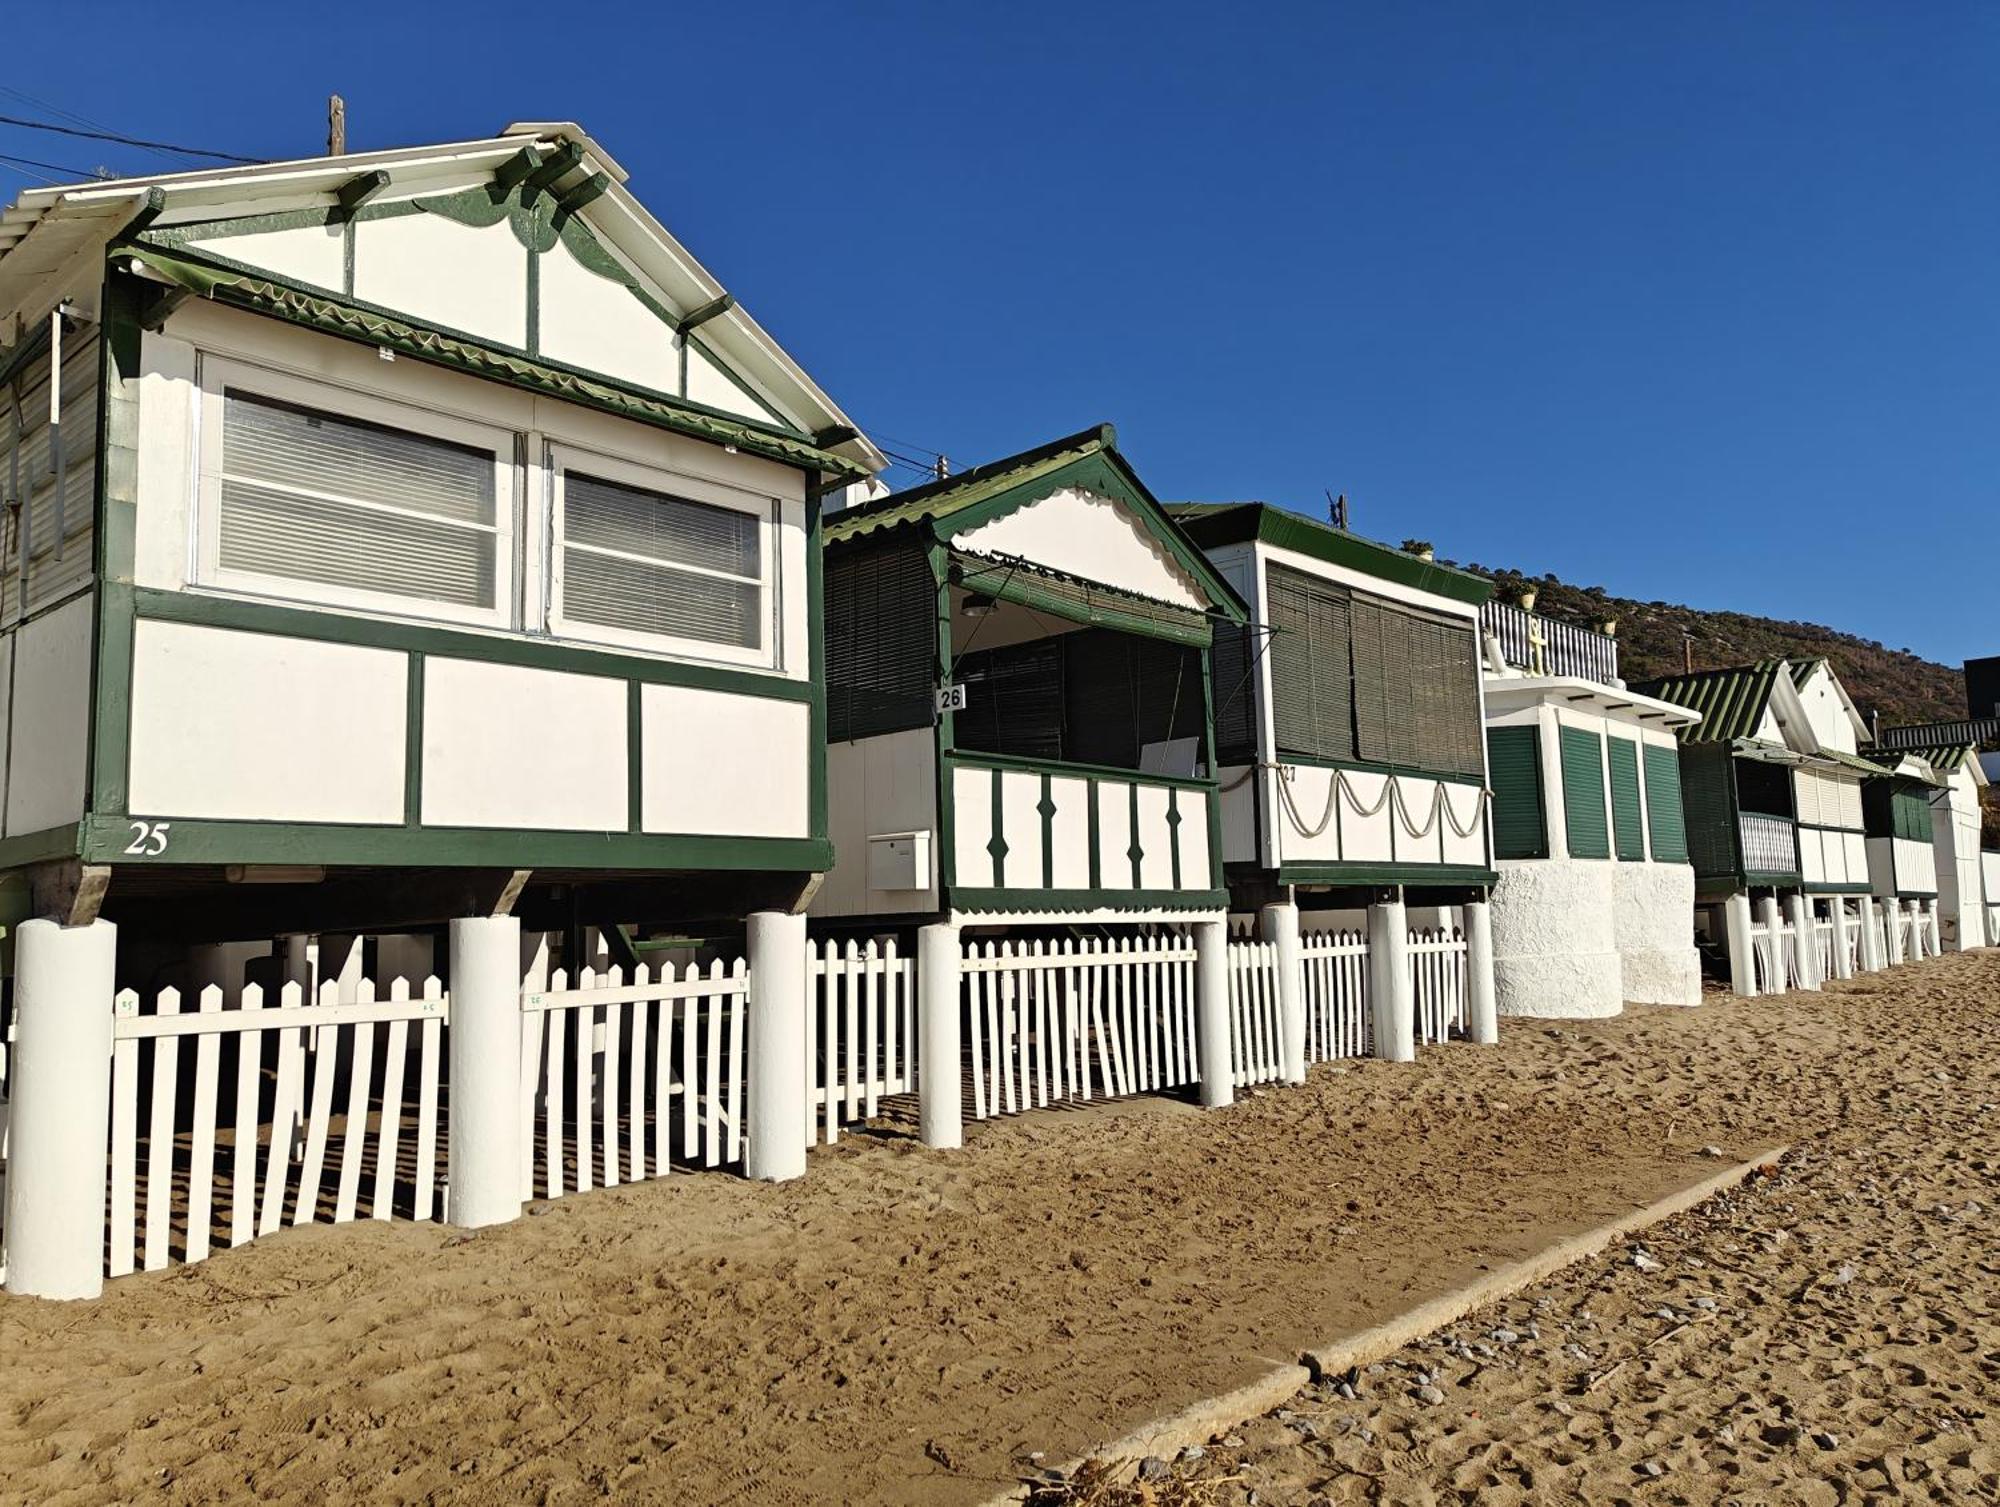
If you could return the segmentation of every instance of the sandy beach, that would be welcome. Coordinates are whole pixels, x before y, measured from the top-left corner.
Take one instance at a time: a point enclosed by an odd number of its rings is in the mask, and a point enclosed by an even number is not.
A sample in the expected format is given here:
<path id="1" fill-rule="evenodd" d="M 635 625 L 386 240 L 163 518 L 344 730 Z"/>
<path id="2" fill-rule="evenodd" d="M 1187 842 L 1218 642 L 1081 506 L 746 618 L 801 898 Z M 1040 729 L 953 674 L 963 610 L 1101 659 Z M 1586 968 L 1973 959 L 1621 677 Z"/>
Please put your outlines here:
<path id="1" fill-rule="evenodd" d="M 1370 1063 L 1315 1067 L 1305 1088 L 1260 1092 L 1225 1112 L 1151 1099 L 974 1126 L 962 1154 L 926 1153 L 897 1125 L 815 1152 L 806 1180 L 774 1187 L 697 1174 L 565 1200 L 471 1239 L 431 1225 L 359 1225 L 288 1232 L 198 1266 L 114 1282 L 98 1305 L 0 1304 L 0 1498 L 24 1502 L 414 1501 L 973 1502 L 1115 1435 L 1668 1193 L 1774 1142 L 1798 1147 L 1776 1175 L 1647 1234 L 1641 1263 L 1627 1244 L 1359 1377 L 1353 1400 L 1322 1386 L 1131 1496 L 1224 1501 L 1704 1501 L 1993 1500 L 2000 1491 L 2000 1342 L 1993 1135 L 2000 1095 L 2000 956 L 1971 953 L 1782 998 L 1642 1010 L 1592 1024 L 1505 1022 L 1499 1049 L 1432 1048 L 1415 1067 Z"/>

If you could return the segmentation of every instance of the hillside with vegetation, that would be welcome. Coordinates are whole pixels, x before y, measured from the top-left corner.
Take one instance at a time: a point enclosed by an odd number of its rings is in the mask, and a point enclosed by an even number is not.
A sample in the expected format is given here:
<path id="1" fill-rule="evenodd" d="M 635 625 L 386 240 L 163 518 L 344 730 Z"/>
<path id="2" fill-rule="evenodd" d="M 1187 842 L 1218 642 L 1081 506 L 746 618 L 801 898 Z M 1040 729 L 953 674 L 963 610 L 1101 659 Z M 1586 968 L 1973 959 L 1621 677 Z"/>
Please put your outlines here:
<path id="1" fill-rule="evenodd" d="M 1547 574 L 1538 577 L 1472 564 L 1462 568 L 1494 578 L 1505 598 L 1530 585 L 1537 591 L 1536 610 L 1590 624 L 1616 619 L 1622 675 L 1630 682 L 1681 672 L 1690 645 L 1695 669 L 1726 667 L 1772 657 L 1828 659 L 1864 716 L 1877 710 L 1883 725 L 1961 718 L 1966 714 L 1962 671 L 1827 626 L 1619 597 L 1598 586 L 1576 587 Z"/>

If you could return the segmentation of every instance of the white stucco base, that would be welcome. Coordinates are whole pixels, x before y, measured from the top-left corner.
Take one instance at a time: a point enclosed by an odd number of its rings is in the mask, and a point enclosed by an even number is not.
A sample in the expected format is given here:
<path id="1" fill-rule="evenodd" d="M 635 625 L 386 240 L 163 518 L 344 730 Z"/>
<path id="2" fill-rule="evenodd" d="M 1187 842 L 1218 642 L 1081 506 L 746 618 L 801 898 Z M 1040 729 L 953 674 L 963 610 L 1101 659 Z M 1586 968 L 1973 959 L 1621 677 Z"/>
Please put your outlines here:
<path id="1" fill-rule="evenodd" d="M 1545 859 L 1498 862 L 1499 880 L 1492 893 L 1492 921 L 1497 1008 L 1501 1014 L 1549 1018 L 1593 1018 L 1617 1015 L 1622 1009 L 1622 964 L 1616 942 L 1612 865 L 1609 861 Z"/>
<path id="2" fill-rule="evenodd" d="M 1693 942 L 1694 882 L 1693 869 L 1687 864 L 1622 863 L 1614 867 L 1614 931 L 1622 968 L 1622 998 L 1629 1003 L 1696 1005 L 1701 1001 L 1700 960 Z"/>

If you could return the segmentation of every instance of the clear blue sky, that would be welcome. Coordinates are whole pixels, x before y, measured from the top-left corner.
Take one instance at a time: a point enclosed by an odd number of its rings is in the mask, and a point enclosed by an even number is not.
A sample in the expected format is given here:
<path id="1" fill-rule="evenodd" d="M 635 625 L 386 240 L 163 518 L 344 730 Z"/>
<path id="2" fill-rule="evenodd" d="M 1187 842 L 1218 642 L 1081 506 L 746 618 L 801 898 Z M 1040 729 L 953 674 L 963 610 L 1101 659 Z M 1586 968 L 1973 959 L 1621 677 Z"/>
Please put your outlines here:
<path id="1" fill-rule="evenodd" d="M 579 119 L 632 171 L 634 189 L 871 433 L 972 464 L 1105 419 L 1160 496 L 1269 499 L 1317 512 L 1326 488 L 1349 494 L 1360 531 L 1634 595 L 1822 621 L 1947 661 L 2000 650 L 1998 377 L 2000 10 L 1972 4 L 936 5 L 756 4 L 641 6 L 355 4 L 333 8 L 97 6 L 86 44 L 55 6 L 9 17 L 8 87 L 134 134 L 272 158 L 323 150 L 323 96 L 345 93 L 355 149 L 484 134 L 515 118 Z M 0 127 L 0 152 L 61 164 L 151 171 L 150 155 Z M 11 93 L 0 113 L 45 115 Z M 8 169 L 0 199 L 29 181 Z"/>

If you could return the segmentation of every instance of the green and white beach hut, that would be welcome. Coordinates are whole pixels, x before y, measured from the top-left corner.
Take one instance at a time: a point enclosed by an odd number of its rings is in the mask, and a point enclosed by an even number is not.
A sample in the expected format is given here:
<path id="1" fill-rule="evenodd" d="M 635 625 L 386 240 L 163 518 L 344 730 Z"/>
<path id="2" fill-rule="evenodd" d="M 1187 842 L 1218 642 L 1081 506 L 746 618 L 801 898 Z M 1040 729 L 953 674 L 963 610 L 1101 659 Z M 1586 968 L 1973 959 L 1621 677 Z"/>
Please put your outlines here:
<path id="1" fill-rule="evenodd" d="M 217 941 L 303 931 L 405 930 L 508 905 L 532 919 L 684 923 L 792 907 L 832 858 L 824 778 L 818 534 L 820 493 L 878 470 L 883 459 L 762 328 L 629 192 L 624 169 L 576 125 L 540 123 L 444 145 L 30 190 L 0 220 L 0 663 L 5 868 L 14 908 L 81 924 L 101 912 L 140 937 Z"/>

